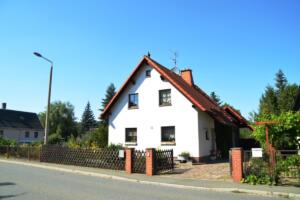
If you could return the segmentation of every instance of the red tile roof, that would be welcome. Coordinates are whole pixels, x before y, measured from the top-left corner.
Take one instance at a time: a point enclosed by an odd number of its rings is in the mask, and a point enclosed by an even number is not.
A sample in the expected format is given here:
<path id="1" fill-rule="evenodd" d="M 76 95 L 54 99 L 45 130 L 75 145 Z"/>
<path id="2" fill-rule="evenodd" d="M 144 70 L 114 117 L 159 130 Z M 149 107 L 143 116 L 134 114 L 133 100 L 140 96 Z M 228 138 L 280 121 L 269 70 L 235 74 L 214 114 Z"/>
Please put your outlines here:
<path id="1" fill-rule="evenodd" d="M 152 67 L 157 71 L 171 84 L 183 94 L 186 98 L 190 100 L 193 105 L 198 109 L 209 114 L 213 118 L 219 122 L 223 124 L 231 125 L 236 126 L 235 119 L 230 115 L 223 109 L 203 91 L 199 87 L 195 85 L 191 86 L 185 81 L 177 74 L 163 66 L 154 60 L 147 56 L 144 56 L 143 58 L 120 89 L 112 99 L 101 114 L 101 118 L 105 118 L 108 114 L 110 109 L 120 96 L 123 91 L 132 78 L 135 76 L 141 66 L 145 63 Z"/>

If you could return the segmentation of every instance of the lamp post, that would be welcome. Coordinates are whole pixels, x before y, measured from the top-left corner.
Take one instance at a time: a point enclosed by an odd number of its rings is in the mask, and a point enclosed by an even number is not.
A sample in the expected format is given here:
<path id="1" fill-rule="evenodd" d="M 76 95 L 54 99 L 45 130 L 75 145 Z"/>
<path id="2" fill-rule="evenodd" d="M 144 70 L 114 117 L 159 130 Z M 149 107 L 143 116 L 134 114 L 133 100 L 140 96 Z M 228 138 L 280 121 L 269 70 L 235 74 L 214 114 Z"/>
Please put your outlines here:
<path id="1" fill-rule="evenodd" d="M 47 144 L 48 137 L 48 133 L 49 129 L 48 131 L 49 127 L 48 129 L 49 123 L 49 117 L 50 107 L 51 95 L 52 79 L 53 66 L 53 62 L 50 60 L 44 57 L 39 53 L 38 52 L 34 52 L 33 54 L 38 57 L 42 58 L 51 64 L 50 73 L 49 81 L 48 96 L 47 107 L 45 123 L 45 129 L 44 144 Z"/>

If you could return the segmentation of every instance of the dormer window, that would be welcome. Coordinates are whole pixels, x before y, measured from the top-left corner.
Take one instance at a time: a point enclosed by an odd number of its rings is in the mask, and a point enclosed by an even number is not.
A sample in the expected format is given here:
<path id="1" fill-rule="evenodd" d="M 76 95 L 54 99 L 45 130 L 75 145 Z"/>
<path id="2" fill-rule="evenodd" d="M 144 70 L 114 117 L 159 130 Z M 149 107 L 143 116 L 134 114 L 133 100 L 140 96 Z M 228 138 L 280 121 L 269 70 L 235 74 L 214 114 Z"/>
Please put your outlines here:
<path id="1" fill-rule="evenodd" d="M 151 77 L 151 70 L 146 70 L 146 71 L 145 74 L 146 72 L 146 77 Z"/>
<path id="2" fill-rule="evenodd" d="M 131 109 L 138 108 L 138 94 L 136 93 L 132 94 L 129 94 L 128 100 L 129 98 L 128 107 L 129 108 Z"/>

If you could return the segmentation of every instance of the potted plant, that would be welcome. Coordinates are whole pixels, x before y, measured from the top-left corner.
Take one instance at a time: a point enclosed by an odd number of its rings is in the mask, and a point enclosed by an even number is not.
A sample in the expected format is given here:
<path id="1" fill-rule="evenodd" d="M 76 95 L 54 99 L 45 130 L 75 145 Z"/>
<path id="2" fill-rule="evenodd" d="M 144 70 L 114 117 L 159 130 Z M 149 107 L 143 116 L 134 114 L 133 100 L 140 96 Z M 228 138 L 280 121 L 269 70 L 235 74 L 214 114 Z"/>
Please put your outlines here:
<path id="1" fill-rule="evenodd" d="M 178 155 L 178 159 L 180 163 L 186 163 L 188 160 L 190 156 L 190 153 L 186 151 L 183 152 L 182 152 Z"/>

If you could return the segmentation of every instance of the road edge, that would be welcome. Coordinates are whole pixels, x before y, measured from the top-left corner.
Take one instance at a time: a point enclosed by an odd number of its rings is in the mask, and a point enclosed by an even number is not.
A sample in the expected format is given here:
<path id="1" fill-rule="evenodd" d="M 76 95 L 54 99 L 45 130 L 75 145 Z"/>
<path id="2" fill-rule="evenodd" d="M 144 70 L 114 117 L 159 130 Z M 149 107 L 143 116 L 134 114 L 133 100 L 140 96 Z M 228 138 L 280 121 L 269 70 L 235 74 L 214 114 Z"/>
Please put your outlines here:
<path id="1" fill-rule="evenodd" d="M 152 181 L 148 181 L 140 180 L 132 178 L 128 178 L 112 175 L 103 174 L 94 172 L 90 172 L 74 169 L 70 169 L 52 166 L 50 166 L 34 163 L 25 162 L 12 160 L 0 159 L 0 162 L 4 163 L 15 164 L 34 167 L 45 169 L 53 170 L 57 171 L 70 173 L 83 175 L 102 178 L 118 180 L 130 182 L 134 182 L 144 184 L 152 185 L 156 185 L 175 188 L 184 189 L 202 190 L 220 192 L 244 193 L 246 194 L 263 196 L 272 197 L 278 197 L 300 199 L 300 194 L 281 192 L 264 191 L 260 190 L 255 190 L 236 188 L 214 188 L 208 187 L 194 186 L 175 184 L 165 183 Z"/>

